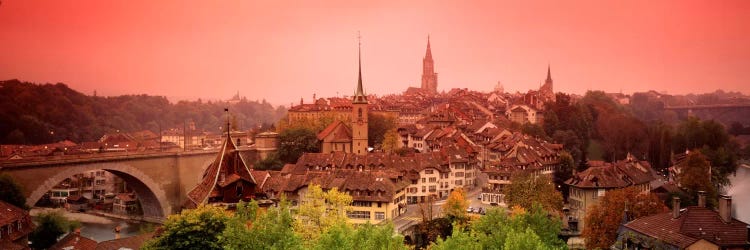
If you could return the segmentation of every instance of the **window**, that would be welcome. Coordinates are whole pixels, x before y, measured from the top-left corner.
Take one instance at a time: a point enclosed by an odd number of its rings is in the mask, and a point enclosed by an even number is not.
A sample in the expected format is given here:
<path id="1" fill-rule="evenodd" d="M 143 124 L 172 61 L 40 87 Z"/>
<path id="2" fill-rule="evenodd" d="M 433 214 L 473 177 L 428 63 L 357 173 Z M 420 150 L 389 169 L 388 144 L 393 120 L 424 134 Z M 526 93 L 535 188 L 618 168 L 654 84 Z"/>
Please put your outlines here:
<path id="1" fill-rule="evenodd" d="M 425 174 L 433 174 L 433 170 L 431 169 L 427 169 L 429 170 L 425 170 Z"/>
<path id="2" fill-rule="evenodd" d="M 422 192 L 426 192 L 426 186 L 422 186 Z"/>
<path id="3" fill-rule="evenodd" d="M 456 180 L 455 182 L 457 186 L 462 186 L 463 184 L 462 180 Z"/>
<path id="4" fill-rule="evenodd" d="M 371 202 L 367 201 L 353 201 L 351 206 L 360 207 L 369 207 L 371 206 Z"/>
<path id="5" fill-rule="evenodd" d="M 378 220 L 384 220 L 385 218 L 385 213 L 383 212 L 376 212 L 375 215 L 375 219 Z"/>
<path id="6" fill-rule="evenodd" d="M 371 217 L 371 213 L 368 211 L 350 211 L 352 212 L 347 212 L 347 217 L 351 219 L 370 219 Z"/>
<path id="7" fill-rule="evenodd" d="M 433 185 L 429 187 L 429 191 L 431 192 L 435 192 L 437 189 L 435 185 Z"/>
<path id="8" fill-rule="evenodd" d="M 464 172 L 456 172 L 455 175 L 457 177 L 464 177 Z"/>
<path id="9" fill-rule="evenodd" d="M 382 203 L 380 202 L 377 203 L 378 208 L 382 207 Z"/>
<path id="10" fill-rule="evenodd" d="M 239 182 L 236 187 L 236 196 L 241 198 L 243 195 L 244 188 L 241 182 Z"/>
<path id="11" fill-rule="evenodd" d="M 425 183 L 426 182 L 426 178 L 421 178 L 422 183 Z"/>
<path id="12" fill-rule="evenodd" d="M 435 183 L 437 180 L 437 178 L 435 177 L 430 177 L 429 180 L 430 183 Z"/>

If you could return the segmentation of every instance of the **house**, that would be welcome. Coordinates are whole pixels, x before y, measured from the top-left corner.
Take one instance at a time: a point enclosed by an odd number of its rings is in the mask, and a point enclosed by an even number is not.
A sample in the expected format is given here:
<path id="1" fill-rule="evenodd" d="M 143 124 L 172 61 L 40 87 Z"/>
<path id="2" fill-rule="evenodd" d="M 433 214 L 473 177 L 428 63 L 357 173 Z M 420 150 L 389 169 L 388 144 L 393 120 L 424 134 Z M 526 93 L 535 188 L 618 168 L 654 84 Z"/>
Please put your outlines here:
<path id="1" fill-rule="evenodd" d="M 137 212 L 138 208 L 138 200 L 134 193 L 121 193 L 116 196 L 114 200 L 112 211 L 118 214 L 132 214 Z"/>
<path id="2" fill-rule="evenodd" d="M 0 200 L 0 249 L 29 249 L 28 244 L 28 235 L 32 232 L 35 227 L 29 214 L 26 210 L 20 208 Z"/>
<path id="3" fill-rule="evenodd" d="M 68 233 L 66 236 L 61 239 L 56 243 L 49 248 L 49 250 L 95 250 L 97 246 L 97 242 L 89 238 L 80 235 L 80 229 L 76 229 L 75 232 Z"/>
<path id="4" fill-rule="evenodd" d="M 242 201 L 249 201 L 255 197 L 257 183 L 250 171 L 250 166 L 238 150 L 231 136 L 227 133 L 226 138 L 222 146 L 215 159 L 204 172 L 203 179 L 188 194 L 188 199 L 183 206 L 186 208 L 194 208 L 201 204 L 233 204 Z"/>
<path id="5" fill-rule="evenodd" d="M 642 192 L 647 193 L 651 190 L 651 182 L 658 178 L 657 174 L 646 161 L 639 161 L 629 154 L 626 159 L 613 163 L 607 163 L 600 161 L 589 161 L 590 167 L 583 171 L 576 174 L 565 182 L 569 189 L 570 221 L 578 221 L 579 229 L 583 230 L 585 217 L 589 207 L 598 204 L 600 197 L 604 196 L 608 190 L 621 189 L 626 187 L 635 186 Z"/>
<path id="6" fill-rule="evenodd" d="M 350 128 L 344 122 L 340 121 L 335 121 L 329 125 L 323 130 L 317 134 L 317 138 L 321 143 L 321 153 L 340 152 L 352 152 L 352 132 Z"/>
<path id="7" fill-rule="evenodd" d="M 70 211 L 83 211 L 88 210 L 89 206 L 89 201 L 90 200 L 85 197 L 77 195 L 73 195 L 75 196 L 69 196 L 66 201 L 65 206 L 66 209 Z"/>
<path id="8" fill-rule="evenodd" d="M 528 123 L 535 124 L 539 123 L 543 120 L 542 117 L 542 113 L 531 107 L 526 105 L 514 105 L 506 112 L 506 116 L 513 122 L 521 124 Z"/>
<path id="9" fill-rule="evenodd" d="M 99 242 L 96 246 L 95 250 L 111 250 L 115 249 L 119 250 L 130 249 L 139 249 L 143 246 L 145 242 L 153 238 L 156 233 L 152 232 L 150 233 L 145 233 L 134 236 L 123 238 L 110 240 Z"/>
<path id="10" fill-rule="evenodd" d="M 732 217 L 732 196 L 721 196 L 719 200 L 718 211 L 707 208 L 704 194 L 699 194 L 699 206 L 690 206 L 683 209 L 680 208 L 680 201 L 679 197 L 674 198 L 672 211 L 640 218 L 623 224 L 618 231 L 617 241 L 610 249 L 746 249 L 750 249 L 750 226 L 746 223 Z"/>

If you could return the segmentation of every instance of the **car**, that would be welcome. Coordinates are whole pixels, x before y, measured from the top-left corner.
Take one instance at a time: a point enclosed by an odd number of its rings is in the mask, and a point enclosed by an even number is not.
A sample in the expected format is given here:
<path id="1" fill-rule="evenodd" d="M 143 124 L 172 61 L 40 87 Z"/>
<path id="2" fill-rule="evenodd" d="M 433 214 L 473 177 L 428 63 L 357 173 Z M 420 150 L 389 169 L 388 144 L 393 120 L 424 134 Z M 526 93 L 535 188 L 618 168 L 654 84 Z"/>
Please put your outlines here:
<path id="1" fill-rule="evenodd" d="M 470 207 L 468 207 L 466 211 L 468 213 L 473 213 L 474 212 L 474 208 Z"/>

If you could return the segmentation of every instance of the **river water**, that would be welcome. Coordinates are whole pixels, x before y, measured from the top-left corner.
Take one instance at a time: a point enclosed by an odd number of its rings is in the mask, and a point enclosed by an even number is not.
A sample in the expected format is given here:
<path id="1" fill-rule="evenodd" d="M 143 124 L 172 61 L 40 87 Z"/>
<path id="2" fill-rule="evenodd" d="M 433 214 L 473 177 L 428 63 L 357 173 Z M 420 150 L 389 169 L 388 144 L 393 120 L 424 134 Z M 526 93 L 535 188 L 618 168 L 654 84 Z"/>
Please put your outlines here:
<path id="1" fill-rule="evenodd" d="M 736 174 L 730 176 L 731 186 L 727 190 L 727 194 L 732 196 L 732 211 L 735 218 L 746 223 L 750 223 L 750 165 L 743 164 L 738 167 Z"/>
<path id="2" fill-rule="evenodd" d="M 98 242 L 115 239 L 116 235 L 114 230 L 116 226 L 120 226 L 120 237 L 123 238 L 138 235 L 141 231 L 154 228 L 153 224 L 146 222 L 133 221 L 107 217 L 84 213 L 78 213 L 68 212 L 63 209 L 39 208 L 34 207 L 30 212 L 33 217 L 42 212 L 49 211 L 58 211 L 70 220 L 75 220 L 81 222 L 81 235 L 85 237 L 89 238 Z"/>

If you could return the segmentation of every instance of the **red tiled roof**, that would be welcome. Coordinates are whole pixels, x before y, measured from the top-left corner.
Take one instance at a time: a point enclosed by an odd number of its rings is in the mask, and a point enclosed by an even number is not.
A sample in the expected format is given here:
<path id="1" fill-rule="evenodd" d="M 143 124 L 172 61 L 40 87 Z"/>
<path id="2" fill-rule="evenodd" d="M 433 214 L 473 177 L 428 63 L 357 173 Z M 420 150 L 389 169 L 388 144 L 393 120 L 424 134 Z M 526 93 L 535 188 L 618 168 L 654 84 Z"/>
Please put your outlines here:
<path id="1" fill-rule="evenodd" d="M 27 235 L 33 231 L 34 225 L 28 212 L 22 209 L 3 201 L 0 201 L 0 227 L 6 227 L 4 226 L 9 225 L 14 229 L 10 235 L 4 235 L 2 239 L 7 239 L 16 240 L 26 235 Z M 17 222 L 21 222 L 22 226 L 21 230 L 17 230 Z M 3 232 L 7 234 L 7 230 Z"/>
<path id="2" fill-rule="evenodd" d="M 99 250 L 108 250 L 128 248 L 129 249 L 140 249 L 143 244 L 148 240 L 152 239 L 154 237 L 154 233 L 152 232 L 150 233 L 146 233 L 134 236 L 111 240 L 101 242 L 97 244 L 96 249 Z"/>
<path id="3" fill-rule="evenodd" d="M 48 249 L 50 250 L 94 250 L 97 246 L 97 242 L 93 240 L 75 233 L 70 233 L 61 239 L 55 244 Z"/>
<path id="4" fill-rule="evenodd" d="M 196 187 L 191 190 L 188 194 L 188 201 L 186 201 L 185 207 L 191 208 L 203 203 L 207 202 L 209 197 L 215 197 L 220 196 L 220 192 L 214 189 L 222 188 L 219 178 L 222 174 L 226 176 L 238 175 L 239 178 L 246 180 L 254 184 L 257 183 L 251 174 L 250 169 L 241 154 L 236 150 L 236 146 L 231 138 L 224 140 L 222 150 L 218 153 L 214 162 L 208 167 L 204 173 L 203 178 Z M 228 181 L 225 178 L 224 182 Z"/>
<path id="5" fill-rule="evenodd" d="M 747 239 L 747 224 L 734 219 L 729 223 L 724 223 L 717 212 L 707 208 L 694 206 L 690 207 L 683 211 L 677 219 L 673 219 L 671 212 L 662 213 L 634 220 L 624 225 L 627 228 L 656 239 L 661 240 L 669 244 L 684 248 L 692 244 L 700 239 L 704 239 L 720 246 L 748 246 Z"/>

